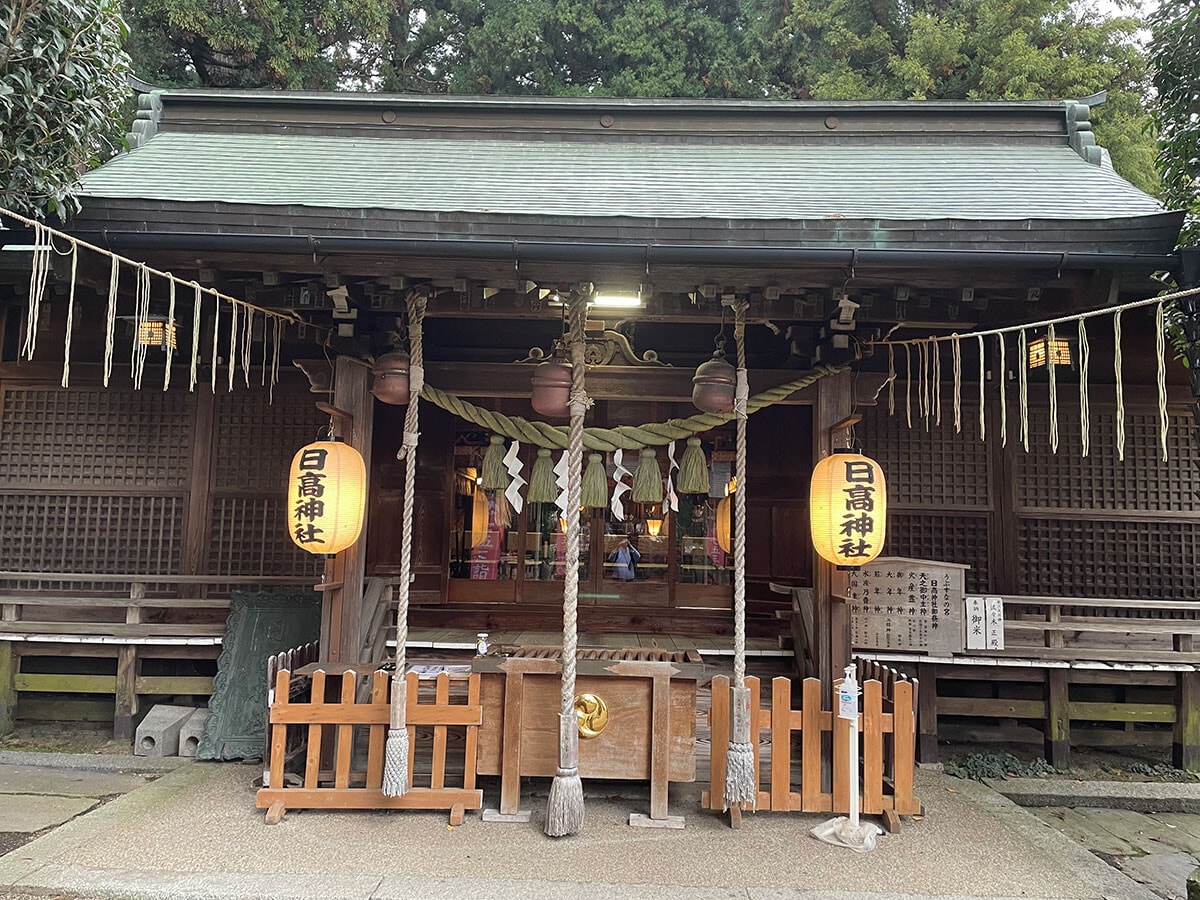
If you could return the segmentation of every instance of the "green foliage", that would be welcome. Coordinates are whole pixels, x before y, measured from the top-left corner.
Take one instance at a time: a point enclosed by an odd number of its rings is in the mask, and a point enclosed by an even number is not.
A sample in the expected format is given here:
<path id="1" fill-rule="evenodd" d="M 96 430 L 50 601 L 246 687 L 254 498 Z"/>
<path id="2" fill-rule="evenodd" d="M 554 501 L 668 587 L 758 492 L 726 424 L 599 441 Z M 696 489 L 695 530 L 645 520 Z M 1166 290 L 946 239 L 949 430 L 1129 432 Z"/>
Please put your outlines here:
<path id="1" fill-rule="evenodd" d="M 1156 12 L 1149 18 L 1153 37 L 1149 49 L 1153 64 L 1153 82 L 1156 93 L 1154 113 L 1159 135 L 1158 163 L 1161 174 L 1163 199 L 1171 209 L 1188 210 L 1190 214 L 1180 244 L 1193 246 L 1200 235 L 1200 4 L 1193 0 L 1161 0 Z"/>
<path id="2" fill-rule="evenodd" d="M 957 777 L 979 781 L 987 779 L 1005 779 L 1011 777 L 1037 777 L 1058 774 L 1057 770 L 1043 759 L 1036 759 L 1026 763 L 1010 753 L 972 753 L 960 760 L 949 760 L 944 765 L 944 772 Z"/>
<path id="3" fill-rule="evenodd" d="M 548 0 L 216 0 L 125 0 L 134 33 L 130 44 L 140 76 L 155 83 L 253 87 L 328 88 L 361 87 L 394 91 L 585 96 L 843 99 L 1079 99 L 1106 89 L 1110 100 L 1096 111 L 1096 133 L 1123 175 L 1144 190 L 1155 192 L 1154 139 L 1143 101 L 1148 81 L 1145 58 L 1133 38 L 1142 22 L 1129 16 L 1107 17 L 1073 0 Z"/>
<path id="4" fill-rule="evenodd" d="M 127 33 L 115 0 L 14 0 L 0 14 L 0 206 L 40 218 L 49 212 L 64 217 L 79 207 L 72 193 L 78 175 L 122 145 L 117 112 L 130 92 L 127 85 L 128 61 L 123 45 Z"/>

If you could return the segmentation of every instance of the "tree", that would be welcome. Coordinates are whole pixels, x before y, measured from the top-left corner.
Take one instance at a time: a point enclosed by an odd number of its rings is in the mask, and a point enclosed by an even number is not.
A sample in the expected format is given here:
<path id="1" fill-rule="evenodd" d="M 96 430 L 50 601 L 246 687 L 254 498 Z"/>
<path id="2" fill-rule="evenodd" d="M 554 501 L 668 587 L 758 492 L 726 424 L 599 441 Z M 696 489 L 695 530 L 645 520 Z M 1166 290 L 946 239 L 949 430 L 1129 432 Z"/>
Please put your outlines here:
<path id="1" fill-rule="evenodd" d="M 1153 80 L 1156 96 L 1153 108 L 1159 135 L 1158 161 L 1163 183 L 1162 197 L 1169 207 L 1190 212 L 1180 243 L 1194 243 L 1200 235 L 1200 87 L 1200 4 L 1193 0 L 1161 0 L 1159 7 L 1150 19 L 1152 38 L 1149 49 L 1153 61 Z"/>
<path id="2" fill-rule="evenodd" d="M 389 15 L 394 4 L 384 0 L 155 0 L 126 0 L 125 7 L 133 32 L 129 47 L 137 63 L 136 74 L 154 83 L 171 86 L 192 85 L 235 88 L 269 87 L 300 90 L 324 90 L 358 85 L 364 79 L 362 47 L 381 44 L 386 37 Z"/>
<path id="3" fill-rule="evenodd" d="M 0 16 L 0 206 L 38 218 L 49 212 L 64 217 L 79 207 L 72 193 L 78 175 L 122 145 L 118 112 L 129 91 L 127 80 L 129 62 L 123 46 L 127 33 L 115 0 L 11 0 Z"/>

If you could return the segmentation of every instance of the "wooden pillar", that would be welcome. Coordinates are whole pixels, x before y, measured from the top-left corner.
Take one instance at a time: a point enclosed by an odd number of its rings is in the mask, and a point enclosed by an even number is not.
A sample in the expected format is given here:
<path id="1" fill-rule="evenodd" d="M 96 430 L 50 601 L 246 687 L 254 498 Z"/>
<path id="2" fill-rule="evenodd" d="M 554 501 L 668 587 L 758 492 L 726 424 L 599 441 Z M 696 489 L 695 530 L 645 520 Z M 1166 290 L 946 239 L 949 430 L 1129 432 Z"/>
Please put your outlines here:
<path id="1" fill-rule="evenodd" d="M 1176 719 L 1173 732 L 1173 766 L 1188 771 L 1200 771 L 1200 672 L 1178 672 L 1176 687 Z M 1191 650 L 1192 635 L 1177 635 L 1175 639 L 1177 649 L 1183 649 L 1180 644 L 1186 644 L 1186 649 Z M 4 725 L 0 719 L 0 728 Z"/>
<path id="2" fill-rule="evenodd" d="M 918 707 L 918 760 L 922 763 L 937 763 L 939 754 L 938 749 L 937 693 L 936 666 L 930 663 L 919 663 L 917 675 L 919 683 L 919 690 L 917 699 Z"/>
<path id="3" fill-rule="evenodd" d="M 848 604 L 833 597 L 834 566 L 816 555 L 814 550 L 814 645 L 816 674 L 821 680 L 823 702 L 832 696 L 833 684 L 851 659 L 851 636 Z M 851 372 L 842 372 L 821 378 L 817 383 L 817 400 L 813 418 L 814 464 L 832 453 L 834 449 L 848 446 L 848 431 L 832 432 L 833 426 L 845 420 L 852 413 L 853 401 Z"/>
<path id="4" fill-rule="evenodd" d="M 1070 763 L 1069 670 L 1064 668 L 1052 668 L 1046 670 L 1046 708 L 1044 748 L 1044 754 L 1047 761 L 1057 768 L 1066 768 Z"/>
<path id="5" fill-rule="evenodd" d="M 0 641 L 0 736 L 12 732 L 14 728 L 17 698 L 15 686 L 16 655 L 11 641 Z"/>
<path id="6" fill-rule="evenodd" d="M 136 687 L 138 672 L 138 653 L 136 645 L 120 645 L 118 652 L 115 691 L 114 732 L 114 740 L 131 741 L 134 734 L 134 721 L 139 710 L 138 698 Z M 130 587 L 130 604 L 126 609 L 126 624 L 139 624 L 141 620 L 141 606 L 137 603 L 145 598 L 145 584 L 134 582 Z"/>
<path id="7" fill-rule="evenodd" d="M 204 389 L 196 391 L 192 430 L 192 456 L 189 471 L 188 499 L 183 539 L 183 574 L 206 574 L 211 539 L 211 511 L 210 507 L 213 449 L 216 432 L 215 423 L 216 396 Z"/>
<path id="8" fill-rule="evenodd" d="M 352 546 L 325 563 L 325 582 L 336 586 L 324 593 L 322 619 L 321 658 L 328 662 L 351 663 L 362 662 L 363 606 L 368 522 L 364 524 L 359 540 Z M 341 437 L 362 454 L 369 480 L 371 471 L 371 448 L 373 432 L 374 398 L 369 392 L 370 370 L 363 362 L 342 356 L 335 361 L 333 405 L 354 418 L 348 434 L 343 430 Z"/>

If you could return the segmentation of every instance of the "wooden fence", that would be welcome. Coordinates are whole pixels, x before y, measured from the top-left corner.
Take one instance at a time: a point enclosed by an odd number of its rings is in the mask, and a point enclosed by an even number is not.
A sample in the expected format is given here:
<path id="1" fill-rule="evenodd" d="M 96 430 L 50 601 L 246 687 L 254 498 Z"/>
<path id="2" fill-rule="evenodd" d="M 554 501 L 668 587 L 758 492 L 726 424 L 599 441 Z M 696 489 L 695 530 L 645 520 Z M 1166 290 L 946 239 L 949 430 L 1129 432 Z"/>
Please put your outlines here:
<path id="1" fill-rule="evenodd" d="M 751 742 L 754 746 L 756 782 L 760 785 L 755 809 L 766 811 L 849 813 L 849 756 L 850 722 L 823 708 L 819 678 L 803 679 L 800 709 L 792 709 L 792 679 L 781 677 L 773 678 L 770 709 L 762 708 L 759 679 L 751 676 L 745 679 L 751 695 Z M 888 817 L 917 814 L 922 807 L 913 793 L 917 683 L 892 674 L 890 696 L 885 695 L 884 684 L 877 677 L 863 682 L 863 703 L 860 715 L 861 813 Z M 724 808 L 727 744 L 730 727 L 730 693 L 727 675 L 713 678 L 710 723 L 713 736 L 710 789 L 702 794 L 702 807 L 715 810 Z M 762 766 L 763 731 L 769 732 L 770 762 Z M 799 750 L 799 790 L 792 786 L 793 756 Z M 794 732 L 799 732 L 798 746 L 793 745 Z M 832 778 L 823 779 L 823 768 Z"/>
<path id="2" fill-rule="evenodd" d="M 271 748 L 269 779 L 257 795 L 257 807 L 269 809 L 267 821 L 279 821 L 286 809 L 307 808 L 342 809 L 449 809 L 452 823 L 461 823 L 463 810 L 482 808 L 482 791 L 475 788 L 478 727 L 482 719 L 478 674 L 467 677 L 465 702 L 451 702 L 451 676 L 439 673 L 430 693 L 414 673 L 407 673 L 408 697 L 406 713 L 410 740 L 408 793 L 394 799 L 382 793 L 385 739 L 390 719 L 388 692 L 390 673 L 381 670 L 370 673 L 370 694 L 367 702 L 355 702 L 359 674 L 349 668 L 340 672 L 340 693 L 330 702 L 326 689 L 337 685 L 336 680 L 328 684 L 326 671 L 313 671 L 307 702 L 294 702 L 291 679 L 298 676 L 285 669 L 277 672 L 269 715 Z M 447 786 L 448 728 L 465 727 L 462 786 Z M 287 786 L 284 769 L 290 734 L 294 729 L 303 732 L 304 773 L 300 786 Z M 413 782 L 418 739 L 427 739 L 431 731 L 432 761 L 430 772 Z M 354 769 L 355 728 L 368 729 L 365 771 Z"/>

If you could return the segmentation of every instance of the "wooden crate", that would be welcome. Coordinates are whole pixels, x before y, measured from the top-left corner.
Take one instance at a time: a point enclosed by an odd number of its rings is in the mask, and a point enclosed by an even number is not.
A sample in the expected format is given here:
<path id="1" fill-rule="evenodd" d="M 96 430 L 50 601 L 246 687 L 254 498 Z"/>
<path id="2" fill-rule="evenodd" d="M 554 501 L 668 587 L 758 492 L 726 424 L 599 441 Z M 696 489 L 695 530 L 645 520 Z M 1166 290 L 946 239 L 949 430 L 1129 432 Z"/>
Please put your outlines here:
<path id="1" fill-rule="evenodd" d="M 382 791 L 385 740 L 390 718 L 389 673 L 377 670 L 370 674 L 370 695 L 367 702 L 355 702 L 359 674 L 351 669 L 340 673 L 340 693 L 334 702 L 328 702 L 326 672 L 318 670 L 312 674 L 308 702 L 295 702 L 291 695 L 291 671 L 278 671 L 269 716 L 271 741 L 269 785 L 257 791 L 256 806 L 269 809 L 268 818 L 277 821 L 287 809 L 306 808 L 345 809 L 450 809 L 452 822 L 461 822 L 463 811 L 482 808 L 482 791 L 475 788 L 477 734 L 482 718 L 479 674 L 468 676 L 465 703 L 451 702 L 451 677 L 444 672 L 436 677 L 433 702 L 424 701 L 417 673 L 407 673 L 407 724 L 410 740 L 409 765 L 409 791 L 401 797 L 386 797 Z M 465 728 L 464 768 L 461 786 L 447 785 L 447 750 L 450 728 Z M 299 787 L 286 784 L 284 766 L 291 730 L 303 732 L 304 775 Z M 432 764 L 427 783 L 414 783 L 414 765 L 420 726 L 432 726 Z M 365 727 L 369 732 L 365 772 L 353 770 L 354 728 Z M 323 765 L 326 749 L 333 763 L 329 769 Z"/>
<path id="2" fill-rule="evenodd" d="M 696 674 L 699 668 L 692 663 L 651 658 L 656 651 L 636 650 L 580 651 L 575 694 L 591 693 L 603 698 L 611 714 L 607 728 L 600 735 L 579 740 L 579 769 L 582 779 L 649 780 L 651 788 L 650 819 L 666 820 L 668 783 L 695 781 Z M 555 649 L 542 654 L 525 647 L 526 656 L 507 658 L 488 657 L 474 661 L 482 676 L 481 702 L 485 712 L 479 734 L 478 774 L 502 776 L 500 812 L 507 815 L 520 811 L 520 777 L 553 777 L 558 770 L 561 666 Z"/>

